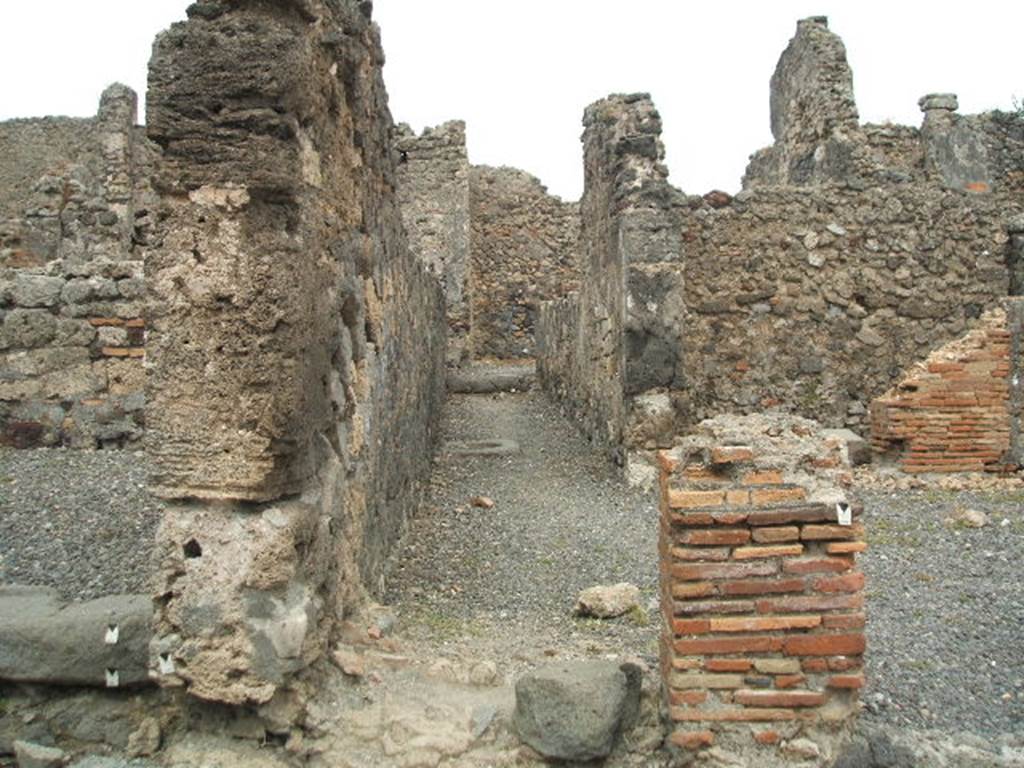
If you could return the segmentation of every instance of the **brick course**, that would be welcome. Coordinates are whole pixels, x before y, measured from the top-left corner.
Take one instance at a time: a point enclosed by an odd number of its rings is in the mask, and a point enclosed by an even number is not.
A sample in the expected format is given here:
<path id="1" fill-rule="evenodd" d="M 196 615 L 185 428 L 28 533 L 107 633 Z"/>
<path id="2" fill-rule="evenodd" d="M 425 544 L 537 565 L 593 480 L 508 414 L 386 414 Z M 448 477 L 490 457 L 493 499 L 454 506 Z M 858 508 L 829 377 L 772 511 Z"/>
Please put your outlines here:
<path id="1" fill-rule="evenodd" d="M 1013 468 L 1014 462 L 1010 456 L 1013 415 L 1010 398 L 1011 380 L 1011 337 L 1006 306 L 986 312 L 979 326 L 961 338 L 936 350 L 922 363 L 913 366 L 896 386 L 872 402 L 870 410 L 872 446 L 878 456 L 891 458 L 904 471 L 910 473 L 947 472 L 1002 472 Z"/>
<path id="2" fill-rule="evenodd" d="M 857 568 L 856 553 L 864 549 L 860 506 L 851 504 L 851 525 L 840 524 L 837 502 L 846 500 L 847 462 L 833 442 L 818 437 L 812 421 L 780 417 L 719 417 L 703 424 L 675 450 L 661 452 L 661 498 L 662 670 L 674 744 L 695 751 L 737 734 L 772 752 L 779 740 L 774 731 L 752 730 L 750 724 L 795 721 L 811 726 L 819 719 L 853 718 L 857 710 L 856 693 L 863 684 L 861 657 L 865 649 L 862 573 Z M 724 501 L 740 485 L 753 491 L 742 504 Z M 733 439 L 747 431 L 751 438 L 748 445 L 716 444 L 726 434 Z M 787 493 L 759 494 L 769 485 L 750 481 L 764 479 Z M 712 554 L 701 561 L 701 549 Z"/>

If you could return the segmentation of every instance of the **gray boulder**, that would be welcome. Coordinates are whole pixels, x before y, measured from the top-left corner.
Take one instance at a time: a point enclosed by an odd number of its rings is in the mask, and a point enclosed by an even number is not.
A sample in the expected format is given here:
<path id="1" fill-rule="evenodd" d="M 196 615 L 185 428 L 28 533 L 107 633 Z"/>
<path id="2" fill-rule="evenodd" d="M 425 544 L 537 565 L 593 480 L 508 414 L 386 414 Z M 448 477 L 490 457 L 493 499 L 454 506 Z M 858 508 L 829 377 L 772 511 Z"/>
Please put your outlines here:
<path id="1" fill-rule="evenodd" d="M 15 741 L 13 745 L 18 768 L 59 768 L 64 764 L 65 753 L 60 749 L 22 741 Z"/>
<path id="2" fill-rule="evenodd" d="M 0 586 L 0 679 L 17 682 L 108 687 L 122 687 L 148 683 L 148 647 L 151 635 L 152 602 L 146 595 L 122 595 L 103 598 L 88 602 L 62 605 L 55 590 L 38 587 Z"/>
<path id="3" fill-rule="evenodd" d="M 582 661 L 554 664 L 523 676 L 516 684 L 516 703 L 513 721 L 517 733 L 526 744 L 548 758 L 581 762 L 606 757 L 611 751 L 619 734 L 634 724 L 639 707 L 641 672 L 635 665 L 601 661 Z"/>

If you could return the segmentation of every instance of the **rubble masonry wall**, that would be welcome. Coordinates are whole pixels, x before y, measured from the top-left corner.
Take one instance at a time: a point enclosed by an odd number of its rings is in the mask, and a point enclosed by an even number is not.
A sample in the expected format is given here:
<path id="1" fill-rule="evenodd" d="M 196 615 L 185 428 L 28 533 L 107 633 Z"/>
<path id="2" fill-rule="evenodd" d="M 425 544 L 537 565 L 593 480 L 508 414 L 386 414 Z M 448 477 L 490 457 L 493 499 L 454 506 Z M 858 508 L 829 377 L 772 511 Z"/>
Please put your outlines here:
<path id="1" fill-rule="evenodd" d="M 412 251 L 442 283 L 446 302 L 450 347 L 457 358 L 465 347 L 470 324 L 469 290 L 470 266 L 470 168 L 467 154 L 465 124 L 460 121 L 450 121 L 434 128 L 426 128 L 418 137 L 406 124 L 397 127 L 394 150 L 397 155 L 397 182 L 402 215 Z"/>
<path id="2" fill-rule="evenodd" d="M 77 448 L 117 447 L 140 440 L 144 426 L 144 287 L 141 252 L 153 230 L 154 202 L 149 183 L 152 148 L 136 125 L 136 96 L 130 89 L 116 84 L 104 91 L 96 117 L 22 119 L 0 124 L 0 235 L 0 443 L 17 447 L 66 446 Z"/>
<path id="3" fill-rule="evenodd" d="M 565 406 L 595 442 L 617 452 L 622 443 L 632 399 L 653 390 L 670 392 L 683 388 L 685 362 L 680 353 L 684 339 L 682 253 L 675 209 L 680 195 L 667 184 L 660 117 L 646 94 L 611 96 L 588 107 L 584 117 L 585 192 L 581 201 L 581 252 L 583 268 L 579 293 L 544 305 L 538 325 L 538 371 L 543 387 Z"/>
<path id="4" fill-rule="evenodd" d="M 470 290 L 471 319 L 470 348 L 474 358 L 516 359 L 533 357 L 535 353 L 535 328 L 541 302 L 564 297 L 579 288 L 581 270 L 579 260 L 579 206 L 549 194 L 539 180 L 527 173 L 513 168 L 473 166 L 470 173 L 471 247 Z"/>
<path id="5" fill-rule="evenodd" d="M 157 542 L 159 581 L 152 665 L 165 685 L 182 685 L 199 698 L 232 704 L 267 702 L 298 672 L 323 655 L 333 626 L 366 589 L 379 591 L 386 561 L 420 499 L 432 454 L 443 390 L 444 302 L 440 286 L 408 249 L 398 208 L 391 122 L 381 75 L 383 56 L 367 3 L 293 0 L 282 4 L 200 2 L 189 9 L 190 18 L 158 36 L 150 66 L 148 132 L 162 152 L 156 183 L 162 198 L 162 238 L 145 260 L 151 322 L 147 420 L 153 491 L 168 500 Z"/>

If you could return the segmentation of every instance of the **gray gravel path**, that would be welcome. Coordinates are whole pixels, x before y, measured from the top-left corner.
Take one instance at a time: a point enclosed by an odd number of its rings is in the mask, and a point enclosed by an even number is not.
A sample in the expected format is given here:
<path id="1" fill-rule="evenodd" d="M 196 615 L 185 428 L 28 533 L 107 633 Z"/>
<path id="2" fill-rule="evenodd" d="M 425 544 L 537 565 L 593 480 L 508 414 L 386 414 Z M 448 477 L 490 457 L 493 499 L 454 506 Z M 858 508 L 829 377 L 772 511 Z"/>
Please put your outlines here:
<path id="1" fill-rule="evenodd" d="M 657 517 L 653 499 L 624 487 L 617 473 L 539 393 L 453 396 L 445 412 L 446 441 L 503 438 L 519 441 L 520 453 L 498 456 L 455 456 L 442 453 L 436 461 L 429 510 L 415 521 L 397 558 L 387 597 L 399 610 L 404 635 L 468 653 L 531 661 L 555 653 L 624 653 L 656 658 L 656 551 Z M 874 491 L 863 494 L 870 550 L 861 558 L 868 580 L 869 647 L 865 721 L 894 727 L 990 735 L 1024 732 L 1024 491 Z M 0 450 L 0 582 L 54 585 L 67 599 L 87 599 L 107 594 L 147 590 L 153 537 L 161 505 L 144 491 L 145 459 L 138 451 Z M 629 580 L 642 588 L 646 612 L 611 622 L 576 619 L 571 612 L 576 594 L 589 585 Z M 960 507 L 987 512 L 990 523 L 979 530 L 947 525 L 945 520 Z M 469 500 L 480 494 L 494 499 L 494 509 L 473 508 Z"/>
<path id="2" fill-rule="evenodd" d="M 160 512 L 159 503 L 145 491 L 146 464 L 143 453 L 132 451 L 76 451 L 61 449 L 22 450 L 0 449 L 0 582 L 53 586 L 68 600 L 83 600 L 113 594 L 149 591 L 150 566 L 154 535 Z"/>
<path id="3" fill-rule="evenodd" d="M 869 549 L 861 561 L 867 577 L 868 636 L 866 717 L 904 726 L 935 729 L 951 733 L 969 731 L 980 734 L 1024 733 L 1024 492 L 978 492 L 872 492 L 863 495 Z M 986 512 L 990 521 L 984 528 L 972 529 L 945 523 L 955 510 L 966 508 Z"/>
<path id="4" fill-rule="evenodd" d="M 657 590 L 657 510 L 648 497 L 624 487 L 617 472 L 540 393 L 450 396 L 444 417 L 444 438 L 447 442 L 501 438 L 518 441 L 520 452 L 503 456 L 438 456 L 433 477 L 430 510 L 414 523 L 390 582 L 389 599 L 401 610 L 405 630 L 418 623 L 440 636 L 466 634 L 495 644 L 494 652 L 511 656 L 548 644 L 579 644 L 599 650 L 625 650 L 655 657 L 657 616 L 647 604 L 655 599 Z M 645 610 L 613 622 L 576 619 L 571 613 L 577 594 L 588 586 L 629 581 L 642 588 Z M 469 501 L 479 494 L 495 500 L 493 509 L 474 508 Z"/>

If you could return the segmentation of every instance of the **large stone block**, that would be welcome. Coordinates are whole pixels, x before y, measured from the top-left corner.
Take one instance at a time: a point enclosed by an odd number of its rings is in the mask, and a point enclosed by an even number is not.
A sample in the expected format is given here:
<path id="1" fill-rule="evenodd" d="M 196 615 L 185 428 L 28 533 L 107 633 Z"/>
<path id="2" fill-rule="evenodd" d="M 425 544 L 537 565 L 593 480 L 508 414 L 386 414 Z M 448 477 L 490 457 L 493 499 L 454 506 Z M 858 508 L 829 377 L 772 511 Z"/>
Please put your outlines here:
<path id="1" fill-rule="evenodd" d="M 55 589 L 34 587 L 0 586 L 0 679 L 17 682 L 108 687 L 134 686 L 148 683 L 148 652 L 151 635 L 152 602 L 147 595 L 121 595 L 68 605 L 61 604 Z"/>
<path id="2" fill-rule="evenodd" d="M 639 708 L 640 670 L 634 666 L 601 661 L 584 661 L 552 665 L 525 675 L 517 682 L 514 726 L 522 740 L 548 758 L 584 762 L 606 757 L 611 751 L 620 733 L 632 725 Z"/>

